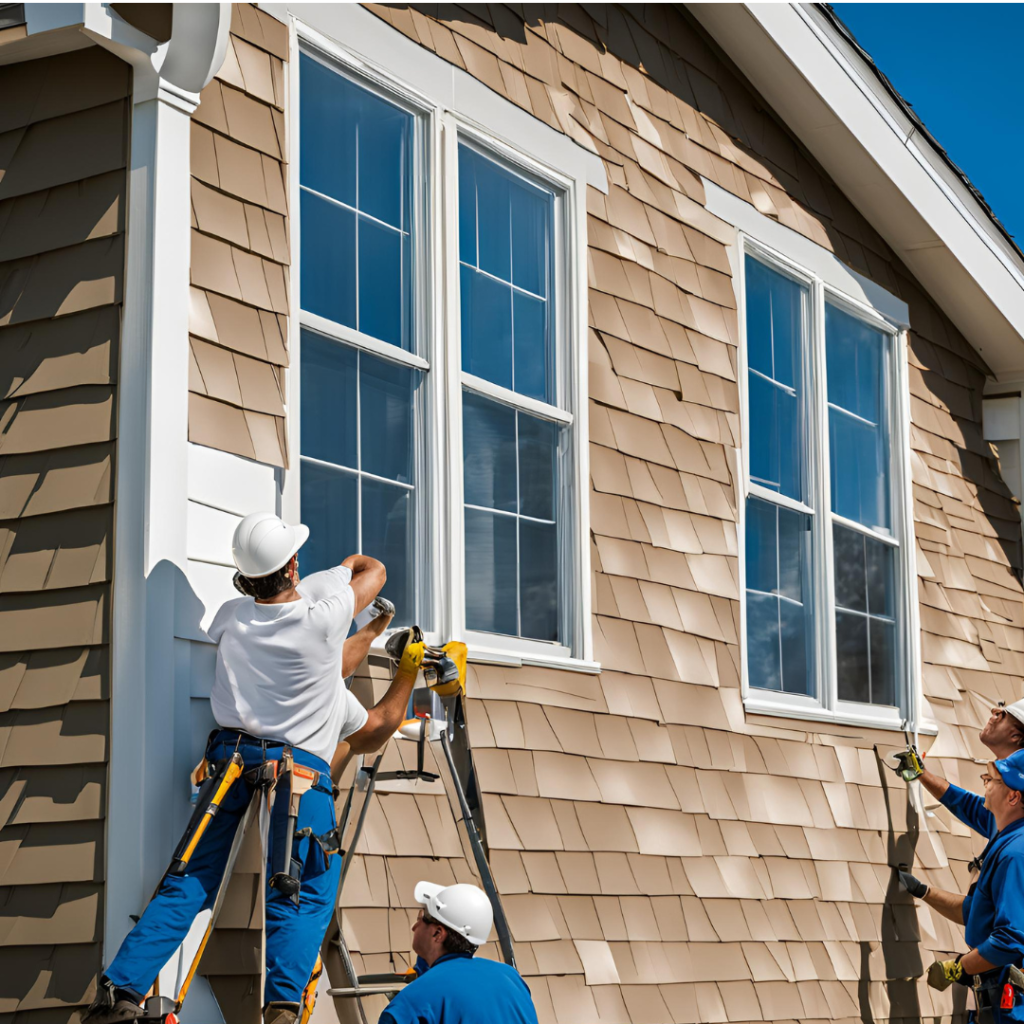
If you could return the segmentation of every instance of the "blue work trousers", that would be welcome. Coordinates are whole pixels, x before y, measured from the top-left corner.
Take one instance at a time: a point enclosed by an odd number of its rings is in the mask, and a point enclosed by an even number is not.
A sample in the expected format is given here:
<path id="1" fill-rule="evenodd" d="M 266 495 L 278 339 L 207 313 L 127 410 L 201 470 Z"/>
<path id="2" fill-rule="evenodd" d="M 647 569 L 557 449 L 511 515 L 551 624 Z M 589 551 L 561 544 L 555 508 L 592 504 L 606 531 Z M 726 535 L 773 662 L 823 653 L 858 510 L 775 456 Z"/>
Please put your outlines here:
<path id="1" fill-rule="evenodd" d="M 105 974 L 117 988 L 129 990 L 140 998 L 151 988 L 159 972 L 183 940 L 198 912 L 213 906 L 236 830 L 253 796 L 254 787 L 242 777 L 235 782 L 202 837 L 183 875 L 167 875 L 134 929 L 128 934 Z M 341 855 L 326 856 L 318 843 L 306 836 L 295 840 L 292 857 L 303 865 L 299 905 L 269 886 L 266 891 L 266 976 L 265 1001 L 298 1001 L 310 975 L 333 911 L 341 867 Z M 310 828 L 315 836 L 326 834 L 336 826 L 329 765 L 314 754 L 293 747 L 295 762 L 322 772 L 319 784 L 302 796 L 296 830 Z M 245 772 L 268 760 L 280 760 L 284 747 L 279 743 L 258 740 L 227 729 L 212 738 L 206 757 L 216 765 L 237 751 L 245 761 Z M 283 852 L 274 860 L 286 837 L 288 802 L 287 780 L 282 780 L 271 816 L 267 874 L 268 881 L 283 858 Z"/>

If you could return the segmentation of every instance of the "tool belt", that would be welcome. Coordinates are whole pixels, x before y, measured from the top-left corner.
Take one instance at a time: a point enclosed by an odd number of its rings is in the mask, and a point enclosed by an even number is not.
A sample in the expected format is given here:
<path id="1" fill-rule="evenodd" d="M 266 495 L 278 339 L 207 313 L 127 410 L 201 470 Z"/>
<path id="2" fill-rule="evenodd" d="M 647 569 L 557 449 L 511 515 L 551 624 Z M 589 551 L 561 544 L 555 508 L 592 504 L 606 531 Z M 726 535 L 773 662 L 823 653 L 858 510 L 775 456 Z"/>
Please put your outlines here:
<path id="1" fill-rule="evenodd" d="M 1001 969 L 993 970 L 977 976 L 974 987 L 977 1024 L 994 1024 L 998 1011 L 1011 1011 L 1024 997 L 1024 973 L 1014 965 L 1010 965 L 1005 970 Z"/>
<path id="2" fill-rule="evenodd" d="M 242 758 L 237 752 L 225 761 L 214 763 L 204 757 L 192 774 L 192 783 L 200 787 L 196 806 L 188 827 L 175 852 L 169 873 L 184 874 L 192 854 L 231 786 L 241 776 L 248 785 L 265 792 L 268 802 L 275 799 L 278 786 L 286 782 L 288 787 L 287 821 L 284 844 L 275 844 L 271 875 L 267 883 L 299 905 L 303 863 L 292 855 L 296 842 L 307 837 L 319 844 L 325 855 L 341 852 L 337 827 L 322 835 L 315 835 L 309 827 L 298 831 L 297 826 L 302 797 L 312 788 L 333 795 L 333 789 L 320 784 L 322 772 L 296 762 L 292 746 L 284 745 L 280 759 L 267 759 L 246 771 Z M 265 743 L 256 737 L 245 737 Z"/>

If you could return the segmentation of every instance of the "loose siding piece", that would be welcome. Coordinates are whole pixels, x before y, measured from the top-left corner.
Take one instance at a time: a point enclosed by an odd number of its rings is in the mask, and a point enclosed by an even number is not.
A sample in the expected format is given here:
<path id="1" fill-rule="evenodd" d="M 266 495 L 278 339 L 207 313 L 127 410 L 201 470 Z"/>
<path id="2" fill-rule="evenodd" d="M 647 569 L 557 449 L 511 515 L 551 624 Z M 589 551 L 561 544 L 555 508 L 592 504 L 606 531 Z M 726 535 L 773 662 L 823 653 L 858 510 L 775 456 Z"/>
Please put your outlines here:
<path id="1" fill-rule="evenodd" d="M 77 1008 L 91 1001 L 100 965 L 105 854 L 104 843 L 109 725 L 109 608 L 113 561 L 113 468 L 116 445 L 115 408 L 124 258 L 127 133 L 131 77 L 129 66 L 96 47 L 0 68 L 0 219 L 0 850 L 0 960 L 3 964 L 0 1015 L 10 1020 L 60 1022 L 77 1019 Z"/>
<path id="2" fill-rule="evenodd" d="M 284 62 L 288 57 L 287 27 L 250 4 L 235 4 L 227 57 L 217 77 L 207 86 L 192 120 L 192 233 L 190 327 L 189 438 L 192 442 L 277 466 L 287 465 L 284 402 L 284 369 L 288 364 L 289 268 L 290 264 L 286 190 L 287 150 L 284 126 Z"/>
<path id="3" fill-rule="evenodd" d="M 591 509 L 595 655 L 604 668 L 597 678 L 545 669 L 470 665 L 468 715 L 490 861 L 512 928 L 518 958 L 544 1023 L 950 1019 L 952 1002 L 914 979 L 933 955 L 963 949 L 962 931 L 896 892 L 888 863 L 894 842 L 932 883 L 966 892 L 967 864 L 981 843 L 937 805 L 926 825 L 915 819 L 902 783 L 880 769 L 875 750 L 895 747 L 895 734 L 745 716 L 741 701 L 735 449 L 740 444 L 736 298 L 725 248 L 732 230 L 704 209 L 702 175 L 813 240 L 910 305 L 911 434 L 925 695 L 942 729 L 929 750 L 939 772 L 974 789 L 978 731 L 994 701 L 1019 699 L 1024 637 L 1019 518 L 980 430 L 985 363 L 880 239 L 683 11 L 671 5 L 563 7 L 525 20 L 504 4 L 446 8 L 367 5 L 381 19 L 603 157 L 610 185 L 607 196 L 588 190 Z M 358 970 L 387 970 L 408 965 L 412 886 L 418 878 L 471 880 L 446 798 L 433 794 L 382 796 L 346 886 L 343 924 Z M 384 691 L 384 668 L 371 661 L 359 672 L 358 692 L 367 703 Z M 351 1019 L 321 996 L 317 1019 Z M 396 766 L 408 753 L 396 742 L 387 753 Z"/>

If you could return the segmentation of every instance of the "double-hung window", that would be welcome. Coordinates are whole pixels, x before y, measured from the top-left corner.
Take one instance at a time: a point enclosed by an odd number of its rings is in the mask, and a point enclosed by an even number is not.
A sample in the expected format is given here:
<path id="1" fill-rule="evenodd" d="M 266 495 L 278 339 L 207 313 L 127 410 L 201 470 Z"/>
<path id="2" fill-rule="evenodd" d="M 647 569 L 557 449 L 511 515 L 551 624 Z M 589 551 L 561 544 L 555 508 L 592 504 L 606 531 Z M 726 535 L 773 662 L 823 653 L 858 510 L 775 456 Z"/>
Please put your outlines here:
<path id="1" fill-rule="evenodd" d="M 815 273 L 747 240 L 743 252 L 746 420 L 746 492 L 743 512 L 745 656 L 748 707 L 869 721 L 897 721 L 908 715 L 909 625 L 905 611 L 909 580 L 903 482 L 898 360 L 900 337 L 897 327 L 866 304 L 847 297 Z"/>
<path id="2" fill-rule="evenodd" d="M 397 604 L 399 621 L 429 625 L 422 575 L 424 520 L 422 437 L 429 363 L 423 358 L 421 262 L 423 129 L 419 114 L 309 52 L 300 54 L 300 138 L 299 183 L 301 236 L 300 271 L 301 325 L 301 515 L 312 531 L 300 559 L 307 574 L 336 564 L 355 551 L 371 553 L 388 565 L 388 580 L 383 593 Z"/>
<path id="3" fill-rule="evenodd" d="M 559 485 L 565 431 L 573 418 L 559 406 L 560 376 L 557 355 L 559 328 L 556 284 L 556 193 L 464 139 L 458 142 L 458 240 L 463 468 L 463 504 L 465 627 L 469 631 L 558 644 L 567 642 L 560 615 L 560 548 L 565 515 Z"/>
<path id="4" fill-rule="evenodd" d="M 581 482 L 586 463 L 576 423 L 582 390 L 578 347 L 584 312 L 579 253 L 571 262 L 565 249 L 583 212 L 583 191 L 570 178 L 460 119 L 456 113 L 317 43 L 301 50 L 298 63 L 299 353 L 298 385 L 290 392 L 299 401 L 299 501 L 288 505 L 312 530 L 301 557 L 303 572 L 322 570 L 356 550 L 382 559 L 389 570 L 385 592 L 399 608 L 396 623 L 418 623 L 436 638 L 465 638 L 476 656 L 506 662 L 554 660 L 586 669 L 587 600 Z"/>

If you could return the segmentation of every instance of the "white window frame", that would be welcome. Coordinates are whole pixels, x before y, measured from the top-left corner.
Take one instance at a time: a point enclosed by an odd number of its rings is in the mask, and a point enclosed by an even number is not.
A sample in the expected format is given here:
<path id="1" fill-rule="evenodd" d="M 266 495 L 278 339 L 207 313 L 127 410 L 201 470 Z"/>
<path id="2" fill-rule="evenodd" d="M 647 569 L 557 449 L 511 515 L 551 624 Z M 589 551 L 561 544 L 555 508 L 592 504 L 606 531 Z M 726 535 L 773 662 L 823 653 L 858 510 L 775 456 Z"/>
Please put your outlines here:
<path id="1" fill-rule="evenodd" d="M 737 504 L 742 694 L 746 712 L 885 729 L 933 732 L 933 724 L 921 718 L 920 648 L 915 539 L 910 462 L 910 414 L 906 338 L 909 316 L 906 304 L 842 263 L 831 252 L 766 216 L 707 180 L 708 209 L 735 228 L 735 244 L 728 247 L 736 290 L 740 343 L 737 364 L 740 402 L 742 446 L 738 458 Z M 806 494 L 813 499 L 814 508 L 750 482 L 749 469 L 750 416 L 748 404 L 746 326 L 746 259 L 748 254 L 809 288 L 802 356 L 805 400 L 813 411 L 805 425 L 808 453 Z M 841 517 L 831 511 L 828 412 L 824 367 L 826 301 L 835 305 L 890 336 L 886 382 L 888 396 L 892 538 Z M 749 495 L 814 516 L 810 577 L 815 651 L 813 674 L 816 697 L 751 687 L 747 655 L 746 540 L 746 501 Z M 896 548 L 897 690 L 900 708 L 840 701 L 837 692 L 832 524 L 837 522 Z"/>
<path id="2" fill-rule="evenodd" d="M 468 643 L 471 662 L 550 666 L 591 673 L 601 670 L 593 660 L 589 528 L 589 457 L 587 423 L 587 286 L 586 185 L 607 189 L 601 161 L 438 57 L 423 50 L 357 5 L 301 5 L 305 22 L 289 15 L 291 38 L 287 114 L 290 151 L 291 269 L 290 368 L 287 372 L 289 468 L 279 474 L 281 515 L 293 522 L 300 517 L 300 333 L 303 326 L 401 364 L 427 370 L 423 387 L 428 411 L 420 426 L 423 467 L 415 485 L 421 493 L 420 598 L 432 618 L 428 641 L 459 639 Z M 427 154 L 423 164 L 425 199 L 419 251 L 424 258 L 418 349 L 411 353 L 301 311 L 299 299 L 300 264 L 298 68 L 300 50 L 318 51 L 322 59 L 422 117 Z M 565 503 L 560 572 L 563 645 L 471 631 L 465 629 L 464 533 L 461 394 L 463 386 L 529 413 L 570 426 L 569 477 L 560 488 Z M 462 372 L 458 280 L 458 138 L 556 191 L 556 243 L 564 251 L 554 279 L 559 346 L 555 406 L 531 399 Z M 383 650 L 383 637 L 372 648 Z"/>

